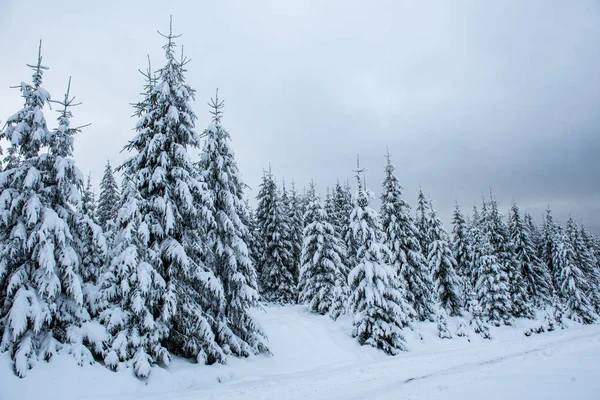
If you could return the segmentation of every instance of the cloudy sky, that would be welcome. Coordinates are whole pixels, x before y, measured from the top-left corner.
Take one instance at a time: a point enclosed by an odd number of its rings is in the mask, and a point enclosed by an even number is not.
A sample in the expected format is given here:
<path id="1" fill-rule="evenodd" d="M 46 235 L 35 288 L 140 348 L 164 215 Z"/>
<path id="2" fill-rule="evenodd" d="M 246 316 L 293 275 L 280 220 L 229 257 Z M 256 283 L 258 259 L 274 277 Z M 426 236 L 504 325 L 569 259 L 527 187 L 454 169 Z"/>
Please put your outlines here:
<path id="1" fill-rule="evenodd" d="M 0 120 L 4 120 L 22 106 L 18 91 L 9 87 L 31 78 L 26 63 L 34 63 L 39 39 L 43 39 L 44 63 L 49 67 L 44 84 L 56 100 L 62 97 L 69 76 L 73 76 L 72 93 L 84 104 L 74 111 L 77 123 L 92 123 L 76 140 L 76 159 L 80 168 L 98 184 L 108 157 L 116 165 L 127 156 L 120 151 L 133 134 L 132 103 L 138 100 L 143 80 L 137 69 L 145 69 L 148 53 L 156 69 L 163 63 L 162 39 L 155 31 L 167 31 L 170 13 L 186 54 L 193 60 L 188 66 L 188 82 L 197 90 L 195 106 L 199 132 L 210 122 L 206 104 L 217 86 L 226 104 L 224 123 L 232 135 L 234 147 L 246 182 L 256 191 L 263 170 L 270 162 L 276 177 L 292 180 L 301 188 L 314 178 L 321 190 L 339 180 L 351 179 L 357 152 L 361 157 L 371 189 L 378 195 L 383 174 L 385 147 L 389 147 L 408 201 L 414 205 L 419 185 L 432 197 L 447 224 L 455 198 L 468 209 L 493 187 L 505 211 L 513 198 L 538 219 L 548 203 L 562 221 L 571 213 L 600 234 L 600 1 L 422 1 L 153 1 L 56 1 L 0 0 Z M 48 110 L 46 118 L 54 127 L 57 114 Z"/>

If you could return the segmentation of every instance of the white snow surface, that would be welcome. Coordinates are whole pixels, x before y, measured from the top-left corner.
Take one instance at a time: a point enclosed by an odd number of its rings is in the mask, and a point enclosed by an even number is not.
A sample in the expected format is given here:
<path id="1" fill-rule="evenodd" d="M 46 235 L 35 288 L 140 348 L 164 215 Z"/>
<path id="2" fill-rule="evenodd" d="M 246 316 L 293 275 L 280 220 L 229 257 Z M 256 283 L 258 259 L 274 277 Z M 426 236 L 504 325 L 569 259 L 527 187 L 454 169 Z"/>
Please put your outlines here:
<path id="1" fill-rule="evenodd" d="M 225 365 L 204 366 L 175 358 L 168 369 L 154 367 L 147 382 L 136 379 L 127 367 L 113 373 L 99 364 L 79 367 L 70 355 L 58 355 L 50 363 L 40 362 L 22 380 L 13 375 L 8 354 L 0 355 L 0 400 L 59 399 L 97 400 L 106 399 L 119 400 L 276 399 L 486 399 L 600 399 L 600 325 L 584 326 L 572 323 L 570 328 L 526 337 L 522 332 L 541 323 L 529 320 L 517 320 L 514 327 L 491 328 L 492 341 L 485 340 L 469 331 L 471 342 L 455 335 L 459 320 L 451 317 L 447 322 L 454 339 L 438 339 L 435 322 L 416 325 L 415 331 L 404 330 L 409 350 L 396 356 L 387 356 L 380 351 L 366 346 L 362 347 L 351 337 L 351 318 L 343 316 L 335 322 L 324 316 L 310 314 L 304 306 L 267 306 L 264 311 L 254 311 L 267 334 L 273 356 L 259 356 L 246 359 L 232 359 Z"/>

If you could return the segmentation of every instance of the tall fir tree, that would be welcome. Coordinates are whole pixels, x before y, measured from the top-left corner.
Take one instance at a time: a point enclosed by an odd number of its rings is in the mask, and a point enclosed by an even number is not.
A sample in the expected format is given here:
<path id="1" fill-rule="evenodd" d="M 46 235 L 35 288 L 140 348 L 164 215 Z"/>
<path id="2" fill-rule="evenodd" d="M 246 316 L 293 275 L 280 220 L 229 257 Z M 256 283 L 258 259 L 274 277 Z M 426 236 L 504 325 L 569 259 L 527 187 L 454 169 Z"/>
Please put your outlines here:
<path id="1" fill-rule="evenodd" d="M 452 248 L 455 259 L 457 263 L 457 272 L 461 277 L 467 275 L 466 270 L 469 268 L 468 263 L 468 252 L 467 233 L 468 227 L 464 216 L 457 201 L 455 203 L 455 207 L 453 213 L 452 226 L 453 224 L 452 237 Z"/>
<path id="2" fill-rule="evenodd" d="M 427 227 L 427 215 L 429 207 L 428 201 L 423 192 L 420 186 L 417 201 L 416 215 L 415 224 L 417 228 L 419 244 L 422 252 L 425 258 L 427 258 L 427 250 L 429 245 L 429 241 L 427 237 L 428 228 Z"/>
<path id="3" fill-rule="evenodd" d="M 519 270 L 512 244 L 510 240 L 508 228 L 503 216 L 499 210 L 497 201 L 490 188 L 490 198 L 488 202 L 484 202 L 485 212 L 482 217 L 482 228 L 487 237 L 498 262 L 508 277 L 508 282 L 510 294 L 511 310 L 512 315 L 516 317 L 527 317 L 532 316 L 532 311 L 530 306 L 525 282 Z"/>
<path id="4" fill-rule="evenodd" d="M 463 282 L 466 288 L 465 292 L 467 296 L 465 300 L 467 304 L 470 298 L 475 298 L 475 289 L 478 278 L 479 264 L 479 258 L 481 254 L 479 246 L 481 242 L 481 217 L 476 205 L 473 205 L 473 212 L 467 224 L 467 231 L 465 236 L 467 245 L 467 267 L 465 270 L 465 275 L 463 278 Z"/>
<path id="5" fill-rule="evenodd" d="M 256 216 L 259 234 L 261 256 L 260 267 L 260 287 L 262 296 L 266 301 L 282 303 L 292 303 L 296 301 L 297 291 L 293 273 L 289 268 L 290 252 L 284 241 L 285 229 L 283 218 L 284 212 L 275 181 L 269 168 L 268 172 L 265 172 L 257 198 L 258 203 Z"/>
<path id="6" fill-rule="evenodd" d="M 257 224 L 255 215 L 254 211 L 249 202 L 247 198 L 244 202 L 245 207 L 245 211 L 244 215 L 245 219 L 244 222 L 247 227 L 247 239 L 245 240 L 248 245 L 249 255 L 255 268 L 257 278 L 256 282 L 257 286 L 257 291 L 259 286 L 259 275 L 258 264 L 260 256 L 260 251 L 258 247 L 258 241 Z"/>
<path id="7" fill-rule="evenodd" d="M 410 306 L 403 297 L 401 285 L 395 272 L 388 262 L 391 257 L 389 250 L 383 242 L 383 235 L 376 211 L 370 207 L 370 202 L 374 195 L 364 186 L 364 181 L 360 177 L 361 170 L 359 166 L 356 171 L 358 186 L 357 192 L 353 200 L 354 208 L 350 216 L 352 233 L 355 242 L 360 244 L 357 253 L 357 264 L 349 274 L 349 282 L 351 290 L 349 301 L 350 307 L 354 314 L 353 325 L 353 334 L 361 345 L 368 345 L 381 349 L 387 354 L 393 355 L 406 349 L 402 329 L 408 325 L 411 313 Z"/>
<path id="8" fill-rule="evenodd" d="M 589 264 L 587 273 L 589 282 L 592 287 L 591 290 L 595 291 L 593 298 L 594 306 L 597 313 L 600 313 L 600 300 L 596 294 L 600 289 L 600 261 L 598 258 L 600 254 L 596 254 L 598 249 L 595 245 L 595 239 L 583 224 L 581 223 L 579 235 L 581 243 L 578 247 L 582 248 L 584 252 L 587 251 L 587 255 L 583 255 L 583 259 L 586 259 Z"/>
<path id="9" fill-rule="evenodd" d="M 551 278 L 545 264 L 541 262 L 537 256 L 534 243 L 531 237 L 529 224 L 522 219 L 518 205 L 513 201 L 509 217 L 509 231 L 512 244 L 514 248 L 514 252 L 519 271 L 525 282 L 528 294 L 528 298 L 533 300 L 537 306 L 548 303 L 552 295 L 552 289 Z"/>
<path id="10" fill-rule="evenodd" d="M 84 289 L 87 308 L 92 315 L 96 316 L 98 309 L 98 281 L 105 263 L 108 249 L 105 234 L 102 228 L 98 223 L 96 215 L 96 203 L 91 181 L 91 175 L 88 174 L 87 182 L 84 188 L 76 219 L 77 235 L 77 250 L 81 260 L 81 271 L 82 277 L 85 282 Z"/>
<path id="11" fill-rule="evenodd" d="M 276 194 L 276 188 L 272 180 L 273 180 L 270 166 L 268 171 L 263 170 L 262 180 L 260 184 L 256 199 L 257 201 L 256 212 L 254 213 L 255 231 L 255 253 L 256 255 L 255 262 L 259 286 L 259 292 L 263 294 L 263 263 L 264 253 L 266 249 L 266 238 L 270 227 L 268 223 L 270 219 L 269 217 L 272 213 L 273 201 Z"/>
<path id="12" fill-rule="evenodd" d="M 462 301 L 460 295 L 460 281 L 456 271 L 456 261 L 450 247 L 450 241 L 447 233 L 433 206 L 431 204 L 428 217 L 428 236 L 430 239 L 427 262 L 432 275 L 435 291 L 437 298 L 436 300 L 445 311 L 452 316 L 457 316 L 461 314 L 461 309 Z"/>
<path id="13" fill-rule="evenodd" d="M 571 216 L 570 216 L 567 222 L 565 234 L 570 243 L 575 255 L 576 264 L 583 274 L 587 288 L 585 292 L 595 310 L 600 303 L 600 292 L 599 287 L 600 281 L 600 277 L 596 268 L 596 262 L 595 257 L 588 247 L 582 235 L 581 229 Z"/>
<path id="14" fill-rule="evenodd" d="M 98 200 L 98 206 L 97 211 L 98 221 L 106 233 L 107 232 L 112 231 L 116 220 L 120 204 L 119 188 L 114 176 L 114 172 L 109 159 L 107 162 L 102 180 L 100 184 L 100 192 Z"/>
<path id="15" fill-rule="evenodd" d="M 207 263 L 209 267 L 222 284 L 225 300 L 224 312 L 218 320 L 217 337 L 221 344 L 235 355 L 244 357 L 262 352 L 267 352 L 266 339 L 261 327 L 248 312 L 259 303 L 256 272 L 248 251 L 248 228 L 244 223 L 245 204 L 243 198 L 245 186 L 241 179 L 239 169 L 230 144 L 231 136 L 221 123 L 223 103 L 218 99 L 218 92 L 209 104 L 211 108 L 212 122 L 204 132 L 204 145 L 200 162 L 198 166 L 209 197 L 212 201 L 211 208 L 214 215 L 214 222 L 207 231 L 211 253 Z"/>
<path id="16" fill-rule="evenodd" d="M 291 189 L 289 196 L 288 218 L 290 225 L 290 237 L 293 263 L 293 274 L 296 283 L 299 279 L 299 273 L 301 265 L 301 258 L 303 243 L 304 217 L 303 208 L 301 205 L 302 201 L 297 192 L 293 180 L 291 183 Z"/>
<path id="17" fill-rule="evenodd" d="M 315 192 L 315 186 L 312 182 L 308 194 L 309 204 L 304 219 L 307 224 L 304 230 L 304 239 L 302 251 L 302 264 L 299 283 L 300 301 L 307 304 L 310 311 L 324 315 L 328 314 L 335 320 L 343 310 L 339 308 L 344 305 L 344 296 L 347 292 L 344 274 L 346 268 L 342 263 L 342 250 L 340 241 L 335 232 L 334 227 L 330 224 L 328 215 Z"/>
<path id="18" fill-rule="evenodd" d="M 469 294 L 472 290 L 470 273 L 469 250 L 470 246 L 468 232 L 468 226 L 464 216 L 457 202 L 455 202 L 455 207 L 453 213 L 452 225 L 453 225 L 451 245 L 452 252 L 457 264 L 456 267 L 456 271 L 460 279 L 462 297 L 465 303 Z"/>
<path id="19" fill-rule="evenodd" d="M 109 253 L 110 262 L 100 281 L 100 319 L 106 328 L 108 335 L 102 359 L 108 368 L 116 370 L 120 362 L 124 362 L 133 368 L 135 375 L 145 379 L 150 373 L 152 364 L 157 363 L 169 366 L 170 356 L 164 344 L 169 334 L 169 325 L 156 312 L 159 308 L 167 284 L 153 263 L 147 262 L 152 256 L 148 248 L 150 228 L 142 213 L 143 199 L 138 188 L 137 175 L 129 176 L 125 171 L 120 206 L 115 224 L 115 233 L 114 244 Z"/>
<path id="20" fill-rule="evenodd" d="M 565 306 L 566 316 L 575 321 L 586 324 L 593 323 L 597 317 L 589 297 L 588 290 L 588 284 L 583 273 L 577 264 L 577 256 L 566 232 L 559 226 L 554 236 L 552 252 L 553 258 L 553 265 L 558 274 L 557 279 L 557 291 Z"/>
<path id="21" fill-rule="evenodd" d="M 23 378 L 39 357 L 48 360 L 63 347 L 82 343 L 84 339 L 83 325 L 91 323 L 85 304 L 81 266 L 76 246 L 76 212 L 71 205 L 78 205 L 81 199 L 80 191 L 83 185 L 83 176 L 71 157 L 73 152 L 73 136 L 81 130 L 70 126 L 72 100 L 67 91 L 58 120 L 58 127 L 52 131 L 48 129 L 43 110 L 51 96 L 42 86 L 43 72 L 49 68 L 42 65 L 41 44 L 36 64 L 28 65 L 34 71 L 32 84 L 22 82 L 19 87 L 25 102 L 24 107 L 8 119 L 0 138 L 8 141 L 15 157 L 0 175 L 0 225 L 1 263 L 6 279 L 5 293 L 0 309 L 0 350 L 10 352 L 15 374 Z M 81 348 L 71 349 L 81 362 L 92 359 L 92 355 Z"/>
<path id="22" fill-rule="evenodd" d="M 542 246 L 542 235 L 539 230 L 530 213 L 525 212 L 523 217 L 525 225 L 527 229 L 536 255 L 540 261 L 546 266 L 546 270 L 548 266 L 544 262 L 542 258 L 542 254 L 541 250 Z"/>
<path id="23" fill-rule="evenodd" d="M 134 357 L 140 367 L 135 369 L 137 376 L 145 377 L 150 371 L 148 364 L 169 362 L 163 350 L 163 345 L 174 354 L 205 363 L 224 362 L 225 356 L 215 336 L 219 316 L 224 312 L 225 302 L 223 287 L 210 268 L 205 265 L 210 251 L 204 239 L 208 228 L 214 224 L 212 201 L 187 151 L 199 147 L 199 136 L 195 131 L 195 117 L 190 104 L 194 97 L 194 90 L 185 83 L 185 67 L 188 61 L 183 55 L 179 61 L 175 56 L 175 39 L 180 36 L 172 34 L 172 25 L 168 35 L 161 35 L 168 41 L 164 46 L 166 63 L 158 72 L 155 79 L 149 71 L 145 97 L 136 107 L 139 120 L 136 126 L 137 135 L 127 144 L 126 149 L 133 154 L 121 167 L 127 178 L 136 188 L 129 190 L 139 198 L 138 207 L 142 220 L 138 228 L 142 236 L 142 248 L 138 247 L 137 262 L 147 270 L 145 277 L 159 275 L 165 283 L 163 288 L 157 287 L 147 296 L 152 299 L 148 306 L 148 324 L 156 334 L 143 336 L 149 341 Z M 167 327 L 167 338 L 163 336 L 162 325 Z"/>
<path id="24" fill-rule="evenodd" d="M 343 251 L 342 258 L 343 263 L 346 268 L 344 272 L 346 279 L 350 269 L 351 259 L 350 261 L 348 244 L 346 241 L 350 227 L 349 218 L 352 211 L 352 206 L 351 197 L 348 196 L 345 188 L 338 181 L 334 187 L 333 192 L 333 213 L 329 217 L 339 239 Z"/>
<path id="25" fill-rule="evenodd" d="M 294 241 L 294 236 L 295 230 L 293 225 L 294 221 L 291 204 L 291 200 L 284 181 L 282 182 L 280 198 L 281 206 L 281 220 L 283 233 L 282 238 L 283 244 L 286 249 L 286 251 L 282 253 L 282 259 L 286 269 L 291 272 L 293 279 L 293 284 L 295 288 L 298 282 L 299 268 L 299 264 L 294 257 L 297 245 Z"/>
<path id="26" fill-rule="evenodd" d="M 542 231 L 541 252 L 541 256 L 542 260 L 547 266 L 552 279 L 553 287 L 555 290 L 559 290 L 559 281 L 560 270 L 554 266 L 555 255 L 553 253 L 553 249 L 555 248 L 556 236 L 558 232 L 558 227 L 553 218 L 550 207 L 547 207 L 544 217 L 544 222 Z"/>
<path id="27" fill-rule="evenodd" d="M 475 286 L 476 300 L 484 317 L 491 323 L 497 326 L 504 324 L 510 324 L 512 320 L 512 312 L 508 277 L 504 269 L 500 264 L 489 241 L 487 236 L 481 232 L 477 233 L 479 229 L 475 227 L 474 247 L 476 245 L 477 251 L 474 255 L 474 265 L 477 269 Z"/>
<path id="28" fill-rule="evenodd" d="M 398 277 L 403 290 L 401 293 L 416 315 L 409 315 L 410 319 L 417 318 L 421 320 L 429 319 L 433 316 L 432 297 L 432 283 L 425 259 L 419 247 L 417 229 L 412 219 L 410 206 L 402 197 L 402 188 L 395 175 L 395 168 L 391 162 L 388 153 L 381 199 L 381 208 L 380 215 L 383 232 L 384 243 L 390 251 L 390 264 Z"/>

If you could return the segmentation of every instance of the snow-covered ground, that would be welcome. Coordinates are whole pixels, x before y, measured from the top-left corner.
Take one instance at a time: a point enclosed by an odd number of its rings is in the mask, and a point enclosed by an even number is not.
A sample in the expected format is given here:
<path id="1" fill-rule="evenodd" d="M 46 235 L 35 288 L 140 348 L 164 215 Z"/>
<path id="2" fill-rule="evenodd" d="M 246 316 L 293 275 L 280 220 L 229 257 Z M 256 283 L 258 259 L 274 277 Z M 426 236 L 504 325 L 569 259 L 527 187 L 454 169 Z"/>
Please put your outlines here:
<path id="1" fill-rule="evenodd" d="M 388 357 L 378 350 L 360 346 L 350 337 L 351 321 L 347 316 L 333 323 L 329 318 L 309 314 L 303 306 L 269 307 L 257 314 L 268 334 L 273 355 L 231 360 L 227 365 L 205 366 L 191 364 L 183 360 L 174 360 L 169 369 L 154 368 L 147 384 L 136 379 L 130 370 L 111 372 L 99 365 L 78 367 L 68 355 L 61 356 L 51 362 L 38 364 L 24 380 L 13 376 L 7 354 L 0 359 L 0 400 L 58 399 L 62 400 L 79 399 L 93 400 L 174 399 L 426 399 L 600 399 L 600 325 L 584 326 L 574 325 L 569 329 L 525 337 L 523 331 L 536 324 L 531 321 L 517 321 L 516 327 L 492 328 L 493 340 L 487 341 L 471 333 L 471 343 L 465 338 L 454 337 L 451 341 L 437 338 L 435 323 L 418 326 L 423 338 L 414 332 L 407 332 L 406 337 L 410 351 L 394 357 Z M 454 333 L 456 321 L 449 319 L 449 327 Z"/>

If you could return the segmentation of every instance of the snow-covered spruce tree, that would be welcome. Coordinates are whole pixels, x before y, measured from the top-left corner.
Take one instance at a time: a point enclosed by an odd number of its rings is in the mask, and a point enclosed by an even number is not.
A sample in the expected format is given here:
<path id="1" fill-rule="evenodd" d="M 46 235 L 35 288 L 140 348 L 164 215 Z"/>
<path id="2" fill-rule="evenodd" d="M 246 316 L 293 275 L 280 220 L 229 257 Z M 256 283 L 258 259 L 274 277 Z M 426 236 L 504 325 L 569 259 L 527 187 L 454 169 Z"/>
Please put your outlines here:
<path id="1" fill-rule="evenodd" d="M 188 60 L 182 57 L 180 61 L 175 58 L 175 36 L 170 29 L 165 46 L 166 65 L 158 70 L 156 78 L 150 77 L 145 97 L 136 107 L 139 117 L 136 127 L 137 135 L 124 147 L 133 155 L 120 167 L 139 193 L 139 208 L 142 220 L 144 252 L 140 252 L 137 262 L 162 277 L 165 287 L 150 294 L 153 302 L 148 322 L 151 326 L 158 320 L 168 328 L 167 340 L 155 336 L 147 348 L 161 350 L 143 354 L 149 364 L 168 361 L 162 354 L 161 342 L 174 354 L 206 363 L 223 362 L 225 357 L 213 333 L 217 328 L 216 318 L 224 311 L 225 301 L 221 283 L 204 263 L 209 253 L 205 239 L 207 228 L 214 224 L 212 202 L 188 153 L 189 148 L 198 148 L 199 137 L 194 128 L 196 117 L 190 106 L 195 91 L 185 83 L 184 71 Z M 147 374 L 148 369 L 135 372 L 140 376 Z"/>
<path id="2" fill-rule="evenodd" d="M 525 223 L 521 217 L 519 208 L 517 204 L 513 201 L 509 217 L 509 231 L 519 271 L 526 284 L 529 298 L 534 301 L 535 305 L 539 306 L 550 301 L 552 290 L 551 278 L 544 264 L 537 258 L 535 247 L 530 234 L 529 226 Z"/>
<path id="3" fill-rule="evenodd" d="M 263 180 L 257 197 L 258 203 L 256 215 L 261 249 L 260 274 L 260 283 L 261 295 L 266 301 L 282 303 L 292 303 L 296 301 L 297 291 L 292 272 L 288 268 L 289 263 L 287 260 L 291 259 L 291 254 L 284 242 L 284 234 L 283 209 L 276 185 L 270 169 L 264 173 Z"/>
<path id="4" fill-rule="evenodd" d="M 484 320 L 484 316 L 482 311 L 481 306 L 478 301 L 470 301 L 470 313 L 472 314 L 472 318 L 470 322 L 474 332 L 480 336 L 485 339 L 492 339 L 489 331 L 489 327 Z"/>
<path id="5" fill-rule="evenodd" d="M 155 315 L 163 299 L 161 295 L 166 290 L 166 282 L 157 270 L 154 263 L 148 262 L 154 255 L 148 248 L 149 226 L 141 212 L 143 200 L 138 189 L 137 176 L 130 177 L 125 171 L 123 180 L 121 205 L 115 224 L 116 233 L 113 247 L 110 251 L 110 264 L 100 281 L 100 302 L 102 310 L 100 319 L 106 328 L 109 335 L 103 356 L 104 364 L 111 369 L 116 369 L 121 361 L 132 367 L 135 375 L 141 378 L 148 377 L 153 363 L 169 365 L 170 357 L 163 344 L 169 333 L 169 326 L 159 315 Z"/>
<path id="6" fill-rule="evenodd" d="M 393 355 L 405 349 L 405 342 L 401 330 L 408 325 L 411 312 L 410 306 L 403 297 L 400 283 L 395 272 L 388 262 L 391 257 L 389 250 L 383 243 L 383 235 L 376 211 L 370 207 L 370 202 L 373 196 L 371 192 L 366 189 L 360 177 L 362 170 L 358 167 L 357 172 L 358 189 L 353 202 L 354 208 L 350 217 L 352 234 L 356 243 L 360 244 L 357 254 L 357 264 L 349 274 L 350 293 L 349 304 L 354 315 L 353 322 L 353 334 L 361 345 L 368 345 L 381 349 L 387 354 Z"/>
<path id="7" fill-rule="evenodd" d="M 553 218 L 550 208 L 548 207 L 546 210 L 544 217 L 544 222 L 542 230 L 541 255 L 542 260 L 547 266 L 550 274 L 552 278 L 552 282 L 554 290 L 559 290 L 560 272 L 554 265 L 555 256 L 552 251 L 555 247 L 556 237 L 558 231 L 558 227 Z"/>
<path id="8" fill-rule="evenodd" d="M 383 232 L 384 243 L 390 251 L 390 264 L 397 274 L 403 289 L 402 293 L 416 315 L 408 315 L 410 319 L 417 318 L 421 320 L 431 319 L 434 314 L 432 302 L 432 294 L 433 286 L 426 260 L 419 247 L 417 236 L 417 230 L 412 219 L 410 206 L 402 197 L 402 188 L 394 173 L 395 168 L 392 164 L 388 155 L 381 199 L 381 205 L 380 216 Z"/>
<path id="9" fill-rule="evenodd" d="M 424 195 L 421 186 L 419 189 L 417 206 L 416 210 L 416 214 L 415 225 L 417 229 L 418 239 L 421 251 L 426 259 L 428 254 L 427 254 L 429 243 L 427 235 L 428 230 L 427 225 L 427 217 L 429 206 L 428 201 Z"/>
<path id="10" fill-rule="evenodd" d="M 583 274 L 587 285 L 586 293 L 595 310 L 600 303 L 600 279 L 596 265 L 596 260 L 594 255 L 588 247 L 582 236 L 580 228 L 570 215 L 567 222 L 566 229 L 566 235 L 574 251 L 576 262 L 576 264 Z"/>
<path id="11" fill-rule="evenodd" d="M 256 212 L 254 213 L 255 233 L 255 241 L 254 245 L 255 263 L 259 287 L 259 293 L 263 295 L 263 258 L 266 247 L 266 240 L 268 229 L 268 217 L 271 213 L 271 208 L 273 207 L 272 200 L 276 194 L 271 193 L 271 190 L 277 190 L 272 181 L 271 167 L 268 171 L 263 170 L 262 180 L 260 184 L 256 199 L 257 201 Z"/>
<path id="12" fill-rule="evenodd" d="M 245 240 L 248 236 L 247 227 L 244 223 L 245 204 L 243 199 L 244 185 L 230 144 L 231 136 L 221 123 L 223 102 L 218 99 L 218 92 L 209 104 L 211 108 L 212 122 L 204 132 L 205 137 L 201 160 L 198 166 L 207 191 L 212 201 L 212 211 L 214 215 L 214 222 L 207 231 L 210 242 L 211 253 L 208 259 L 208 266 L 222 283 L 225 300 L 224 316 L 218 319 L 217 338 L 229 350 L 237 356 L 247 356 L 267 351 L 265 336 L 260 326 L 249 314 L 249 310 L 257 305 L 259 300 L 256 272 L 248 253 L 248 244 Z"/>
<path id="13" fill-rule="evenodd" d="M 429 212 L 427 225 L 429 230 L 428 235 L 431 241 L 429 245 L 427 262 L 432 275 L 438 303 L 452 316 L 457 316 L 461 314 L 461 309 L 462 301 L 460 295 L 460 281 L 456 271 L 456 261 L 451 250 L 448 235 L 433 206 L 431 206 Z"/>
<path id="14" fill-rule="evenodd" d="M 333 227 L 328 220 L 328 216 L 315 192 L 315 186 L 312 182 L 308 194 L 309 204 L 304 219 L 307 224 L 304 230 L 304 239 L 302 251 L 302 264 L 299 283 L 300 301 L 307 304 L 310 311 L 324 315 L 328 314 L 335 320 L 343 310 L 338 309 L 344 301 L 338 298 L 346 292 L 343 272 L 346 268 L 342 263 L 340 241 L 336 235 Z"/>
<path id="15" fill-rule="evenodd" d="M 448 328 L 447 323 L 447 314 L 444 307 L 441 304 L 438 309 L 436 317 L 438 337 L 442 339 L 452 339 L 452 336 Z"/>
<path id="16" fill-rule="evenodd" d="M 498 208 L 498 204 L 490 189 L 490 198 L 485 207 L 486 211 L 482 216 L 482 228 L 488 239 L 498 262 L 507 275 L 510 294 L 511 308 L 511 312 L 514 317 L 528 317 L 532 315 L 532 311 L 530 306 L 527 292 L 526 283 L 520 272 L 512 244 L 510 240 L 509 231 L 503 217 Z"/>
<path id="17" fill-rule="evenodd" d="M 48 130 L 43 110 L 51 95 L 42 87 L 43 72 L 48 68 L 42 65 L 41 42 L 37 63 L 29 66 L 34 70 L 32 84 L 21 82 L 20 89 L 25 102 L 24 107 L 8 119 L 0 138 L 8 141 L 18 155 L 19 163 L 9 163 L 0 175 L 0 213 L 1 257 L 7 283 L 0 310 L 1 350 L 10 352 L 15 374 L 23 378 L 39 357 L 48 360 L 58 351 L 72 341 L 74 346 L 66 346 L 81 362 L 93 360 L 91 354 L 80 345 L 84 338 L 83 325 L 91 322 L 84 304 L 84 290 L 74 235 L 75 209 L 71 206 L 80 203 L 80 193 L 83 183 L 83 176 L 72 160 L 73 136 L 81 130 L 69 126 L 71 114 L 69 107 L 73 102 L 67 96 L 60 114 L 58 127 L 52 131 Z M 48 149 L 42 153 L 42 146 Z"/>
<path id="18" fill-rule="evenodd" d="M 471 289 L 470 285 L 469 256 L 468 226 L 457 202 L 455 202 L 455 207 L 453 213 L 453 217 L 452 222 L 453 226 L 451 246 L 453 254 L 457 264 L 456 271 L 461 281 L 461 291 L 463 299 L 466 301 L 467 295 Z"/>
<path id="19" fill-rule="evenodd" d="M 577 257 L 566 233 L 559 226 L 554 236 L 554 240 L 552 252 L 553 256 L 553 267 L 559 272 L 558 279 L 557 291 L 561 299 L 565 306 L 566 317 L 575 321 L 586 324 L 593 323 L 596 319 L 594 308 L 588 296 L 588 283 L 585 279 L 585 275 L 577 265 Z"/>
<path id="20" fill-rule="evenodd" d="M 90 175 L 88 175 L 87 181 L 83 191 L 81 200 L 76 217 L 76 246 L 81 262 L 81 275 L 85 283 L 84 287 L 86 306 L 91 315 L 95 317 L 97 314 L 99 305 L 98 298 L 98 282 L 103 266 L 105 265 L 107 253 L 107 245 L 105 235 L 101 226 L 97 224 L 96 213 L 96 206 L 95 197 L 92 188 Z"/>
<path id="21" fill-rule="evenodd" d="M 530 213 L 525 212 L 523 218 L 525 226 L 528 230 L 531 242 L 535 251 L 535 253 L 538 258 L 544 265 L 547 270 L 549 268 L 544 262 L 542 258 L 542 235 L 540 231 L 534 221 Z"/>
<path id="22" fill-rule="evenodd" d="M 113 170 L 109 159 L 107 162 L 102 180 L 100 184 L 100 194 L 99 194 L 97 211 L 98 221 L 106 233 L 112 231 L 116 220 L 120 204 L 119 188 L 114 176 Z"/>
<path id="23" fill-rule="evenodd" d="M 467 223 L 467 229 L 465 237 L 467 245 L 467 266 L 465 270 L 465 275 L 463 278 L 462 277 L 466 295 L 465 302 L 468 307 L 469 298 L 474 298 L 474 292 L 477 280 L 478 280 L 478 265 L 480 250 L 478 246 L 481 234 L 481 218 L 476 205 L 473 205 L 473 213 Z"/>
<path id="24" fill-rule="evenodd" d="M 339 239 L 343 250 L 342 261 L 346 268 L 344 272 L 346 279 L 350 269 L 350 263 L 348 244 L 347 246 L 346 238 L 350 229 L 349 218 L 352 211 L 352 205 L 351 198 L 338 181 L 334 187 L 332 196 L 333 198 L 333 213 L 329 217 Z"/>
<path id="25" fill-rule="evenodd" d="M 279 199 L 280 197 L 282 211 L 281 218 L 283 233 L 282 238 L 283 244 L 288 251 L 282 252 L 283 262 L 287 270 L 290 271 L 293 277 L 293 283 L 296 288 L 298 283 L 299 269 L 299 261 L 294 260 L 294 253 L 297 245 L 294 242 L 294 231 L 291 204 L 291 200 L 285 185 L 285 181 L 282 181 L 282 184 Z"/>
<path id="26" fill-rule="evenodd" d="M 243 221 L 247 228 L 247 236 L 245 240 L 247 244 L 250 258 L 255 268 L 255 272 L 257 276 L 256 284 L 257 291 L 259 286 L 259 281 L 258 260 L 260 257 L 260 252 L 258 246 L 258 238 L 256 218 L 254 212 L 247 198 L 244 201 L 245 208 L 245 212 L 239 214 L 244 216 Z"/>
<path id="27" fill-rule="evenodd" d="M 351 192 L 351 188 L 348 182 L 347 182 L 343 189 L 343 194 L 345 199 L 346 205 L 349 204 L 349 206 L 346 211 L 350 211 L 347 215 L 347 222 L 343 229 L 343 234 L 342 238 L 345 243 L 346 247 L 346 252 L 347 262 L 349 269 L 348 273 L 356 266 L 357 262 L 357 255 L 359 244 L 354 241 L 354 237 L 352 231 L 350 221 L 350 215 L 354 209 L 353 200 Z"/>
<path id="28" fill-rule="evenodd" d="M 293 180 L 291 183 L 291 190 L 289 194 L 288 219 L 290 224 L 290 237 L 292 252 L 292 258 L 294 261 L 293 271 L 295 282 L 298 282 L 301 263 L 301 258 L 303 242 L 303 233 L 304 225 L 302 201 L 297 192 Z"/>
<path id="29" fill-rule="evenodd" d="M 80 212 L 87 215 L 95 221 L 97 220 L 96 215 L 97 204 L 96 203 L 95 194 L 92 187 L 91 178 L 91 173 L 89 173 L 85 185 L 82 191 L 81 200 L 79 207 Z"/>
<path id="30" fill-rule="evenodd" d="M 590 285 L 596 292 L 600 290 L 600 267 L 593 237 L 583 224 L 581 224 L 579 233 L 580 243 L 577 247 L 583 249 L 582 253 L 587 251 L 587 254 L 582 257 L 588 265 L 584 274 L 587 274 Z M 600 300 L 595 293 L 593 299 L 595 309 L 597 313 L 600 313 Z"/>
<path id="31" fill-rule="evenodd" d="M 474 285 L 476 298 L 475 301 L 485 319 L 497 326 L 504 324 L 510 324 L 512 319 L 511 314 L 511 307 L 508 277 L 505 271 L 499 263 L 487 236 L 481 232 L 477 226 L 472 227 L 473 233 L 473 245 L 475 249 L 473 256 L 473 268 L 478 268 L 474 276 L 477 279 Z"/>

